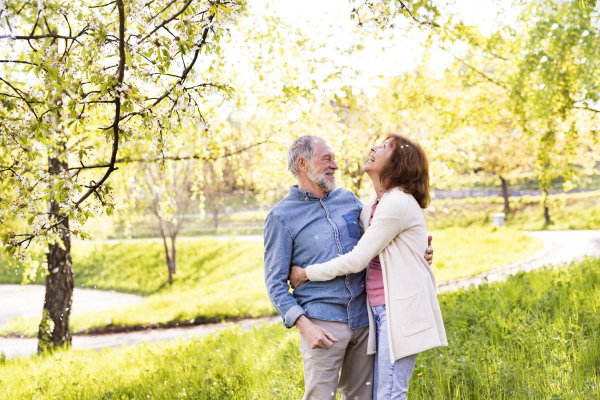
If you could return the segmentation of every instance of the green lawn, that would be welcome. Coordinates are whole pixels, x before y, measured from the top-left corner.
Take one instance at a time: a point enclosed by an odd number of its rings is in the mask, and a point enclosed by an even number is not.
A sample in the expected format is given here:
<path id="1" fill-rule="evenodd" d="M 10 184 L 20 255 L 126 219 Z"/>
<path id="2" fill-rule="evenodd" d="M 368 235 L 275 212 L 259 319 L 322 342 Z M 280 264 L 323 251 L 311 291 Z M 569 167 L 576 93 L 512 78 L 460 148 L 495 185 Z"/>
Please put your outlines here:
<path id="1" fill-rule="evenodd" d="M 76 286 L 136 293 L 148 295 L 141 303 L 109 310 L 71 315 L 71 325 L 73 332 L 96 327 L 156 323 L 197 319 L 274 315 L 275 311 L 267 296 L 264 284 L 263 265 L 263 247 L 261 242 L 203 239 L 179 240 L 178 271 L 171 286 L 166 284 L 166 270 L 161 243 L 157 241 L 140 241 L 105 244 L 78 242 L 73 246 L 73 260 Z M 544 245 L 540 240 L 524 236 L 516 231 L 473 227 L 468 229 L 458 228 L 434 232 L 435 266 L 438 282 L 500 267 L 536 253 Z M 31 336 L 36 336 L 39 323 L 39 318 L 17 318 L 5 325 L 0 334 L 19 332 Z M 19 282 L 20 270 L 16 274 L 4 262 L 5 276 L 0 270 L 0 277 L 7 278 L 4 282 Z"/>
<path id="2" fill-rule="evenodd" d="M 411 381 L 409 399 L 567 399 L 586 400 L 598 398 L 600 380 L 600 259 L 589 259 L 571 267 L 552 268 L 514 276 L 504 283 L 495 283 L 439 296 L 449 341 L 449 347 L 426 352 L 420 355 Z M 113 349 L 61 352 L 44 356 L 0 361 L 0 399 L 181 399 L 217 399 L 300 398 L 303 385 L 298 333 L 278 324 L 258 326 L 250 330 L 229 329 L 204 338 Z"/>
<path id="3" fill-rule="evenodd" d="M 473 226 L 468 228 L 450 228 L 432 232 L 434 252 L 434 271 L 438 283 L 487 271 L 513 263 L 538 253 L 543 248 L 544 244 L 540 239 L 530 237 L 511 228 L 497 229 L 486 227 Z"/>

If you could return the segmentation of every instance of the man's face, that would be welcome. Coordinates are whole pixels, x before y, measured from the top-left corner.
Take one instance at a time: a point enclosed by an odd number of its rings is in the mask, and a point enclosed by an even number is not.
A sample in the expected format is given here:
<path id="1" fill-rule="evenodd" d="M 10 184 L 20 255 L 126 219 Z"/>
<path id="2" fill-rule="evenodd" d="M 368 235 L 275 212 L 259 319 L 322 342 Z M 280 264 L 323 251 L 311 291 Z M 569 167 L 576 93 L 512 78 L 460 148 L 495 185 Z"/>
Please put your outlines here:
<path id="1" fill-rule="evenodd" d="M 335 170 L 339 169 L 335 161 L 335 155 L 332 148 L 325 142 L 319 139 L 316 144 L 315 153 L 311 161 L 310 170 L 306 173 L 309 179 L 319 186 L 320 189 L 326 192 L 332 191 L 336 186 Z"/>

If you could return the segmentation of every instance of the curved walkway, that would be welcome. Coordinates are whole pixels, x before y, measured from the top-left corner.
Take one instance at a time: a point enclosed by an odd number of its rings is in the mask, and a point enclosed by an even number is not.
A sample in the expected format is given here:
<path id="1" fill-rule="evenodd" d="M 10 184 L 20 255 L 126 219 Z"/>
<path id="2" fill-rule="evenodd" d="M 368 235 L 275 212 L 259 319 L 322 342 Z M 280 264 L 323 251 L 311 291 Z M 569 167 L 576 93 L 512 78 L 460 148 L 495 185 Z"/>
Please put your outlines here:
<path id="1" fill-rule="evenodd" d="M 23 289 L 20 285 L 8 284 L 0 286 L 0 329 L 8 322 L 13 319 L 19 317 L 27 318 L 32 317 L 37 317 L 41 319 L 45 294 L 45 286 L 41 285 L 28 285 Z M 91 289 L 75 288 L 74 293 L 72 309 L 73 313 L 80 313 L 114 308 L 119 306 L 126 305 L 142 301 L 142 297 L 136 295 Z"/>
<path id="2" fill-rule="evenodd" d="M 509 276 L 520 271 L 529 271 L 546 265 L 570 262 L 588 255 L 593 256 L 600 256 L 600 231 L 535 231 L 526 234 L 542 239 L 546 244 L 544 250 L 534 256 L 520 262 L 470 277 L 439 283 L 438 287 L 440 292 L 448 291 L 492 281 L 504 280 Z M 264 322 L 271 323 L 280 321 L 278 316 L 251 320 L 245 320 L 234 323 L 224 323 L 172 329 L 137 332 L 97 336 L 74 336 L 73 341 L 73 348 L 77 349 L 109 347 L 116 347 L 124 345 L 134 345 L 141 342 L 147 342 L 176 339 L 206 334 L 233 325 L 238 325 L 244 328 L 249 327 L 258 322 Z M 0 352 L 4 352 L 7 357 L 32 355 L 36 351 L 37 339 L 22 339 L 0 338 Z M 84 301 L 77 303 L 80 299 L 76 296 L 74 303 L 74 312 L 80 312 L 92 309 L 84 309 Z M 5 308 L 3 301 L 5 284 L 0 289 L 0 314 Z M 93 291 L 76 289 L 76 293 L 89 292 Z M 136 296 L 111 293 L 113 295 L 130 296 L 139 300 Z M 112 303 L 105 308 L 110 308 L 121 304 Z M 42 293 L 38 304 L 43 303 L 43 286 Z M 5 285 L 18 287 L 20 291 L 20 285 Z M 37 313 L 41 315 L 41 310 Z"/>
<path id="3" fill-rule="evenodd" d="M 522 271 L 526 272 L 543 266 L 564 263 L 568 263 L 586 256 L 600 256 L 600 230 L 592 231 L 543 231 L 525 232 L 530 236 L 542 239 L 546 243 L 541 252 L 525 260 L 496 269 L 478 274 L 471 277 L 460 278 L 451 281 L 438 283 L 438 293 L 474 286 L 487 282 L 501 281 L 512 275 Z"/>

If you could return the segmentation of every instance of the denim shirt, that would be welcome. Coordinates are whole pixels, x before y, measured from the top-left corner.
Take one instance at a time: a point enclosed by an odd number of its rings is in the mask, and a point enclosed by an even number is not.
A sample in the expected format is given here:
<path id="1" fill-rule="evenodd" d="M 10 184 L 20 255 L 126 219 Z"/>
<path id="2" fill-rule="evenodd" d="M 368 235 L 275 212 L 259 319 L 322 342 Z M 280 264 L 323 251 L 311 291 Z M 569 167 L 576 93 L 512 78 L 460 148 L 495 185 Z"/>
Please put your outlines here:
<path id="1" fill-rule="evenodd" d="M 264 257 L 265 281 L 270 299 L 283 320 L 284 327 L 291 328 L 300 315 L 323 320 L 348 322 L 351 330 L 369 325 L 366 303 L 365 271 L 336 278 L 325 282 L 316 282 L 308 281 L 290 293 L 287 281 L 290 266 L 296 265 L 304 268 L 312 264 L 322 263 L 349 252 L 354 248 L 361 236 L 358 219 L 362 208 L 362 202 L 351 192 L 344 189 L 337 189 L 326 194 L 321 199 L 292 185 L 289 195 L 268 214 L 265 221 L 264 238 L 265 252 Z"/>

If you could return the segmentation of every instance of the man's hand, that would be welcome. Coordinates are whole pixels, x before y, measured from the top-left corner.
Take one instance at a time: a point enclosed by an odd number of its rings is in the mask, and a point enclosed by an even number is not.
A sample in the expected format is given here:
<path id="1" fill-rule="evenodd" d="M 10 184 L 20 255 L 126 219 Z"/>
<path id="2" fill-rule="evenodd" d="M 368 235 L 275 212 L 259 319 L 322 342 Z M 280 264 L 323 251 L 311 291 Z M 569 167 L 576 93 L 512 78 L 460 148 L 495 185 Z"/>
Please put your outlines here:
<path id="1" fill-rule="evenodd" d="M 291 266 L 290 269 L 289 279 L 291 286 L 295 289 L 307 281 L 308 281 L 308 278 L 306 274 L 305 269 L 297 266 Z"/>
<path id="2" fill-rule="evenodd" d="M 319 348 L 328 349 L 338 341 L 329 331 L 313 323 L 305 316 L 301 315 L 296 322 L 296 326 L 308 342 L 311 349 Z"/>
<path id="3" fill-rule="evenodd" d="M 432 237 L 430 234 L 428 237 L 428 247 L 426 250 L 425 256 L 424 256 L 429 265 L 432 265 L 433 257 L 433 248 L 431 244 L 432 242 Z"/>

